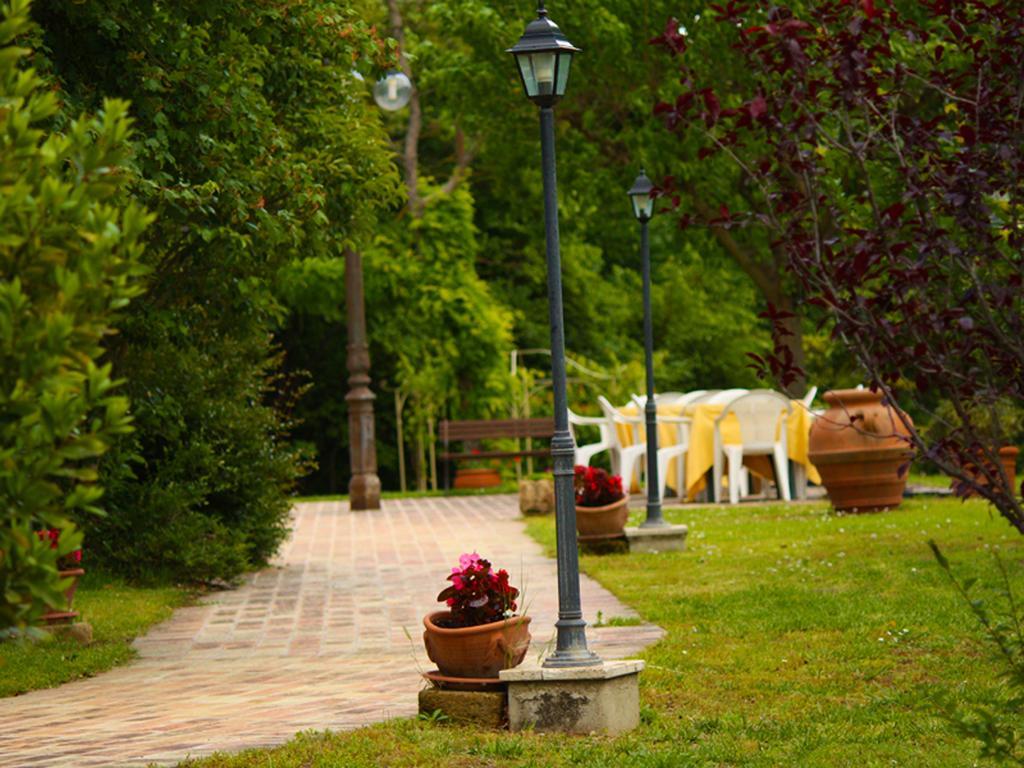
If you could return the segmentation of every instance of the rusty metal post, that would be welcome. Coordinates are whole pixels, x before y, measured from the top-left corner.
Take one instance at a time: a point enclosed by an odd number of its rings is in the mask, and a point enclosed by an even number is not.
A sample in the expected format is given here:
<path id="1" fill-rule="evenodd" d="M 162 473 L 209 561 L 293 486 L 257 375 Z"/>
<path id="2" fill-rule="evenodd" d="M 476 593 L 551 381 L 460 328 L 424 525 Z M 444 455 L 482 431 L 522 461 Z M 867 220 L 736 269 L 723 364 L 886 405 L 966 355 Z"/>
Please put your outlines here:
<path id="1" fill-rule="evenodd" d="M 351 249 L 345 249 L 345 271 L 348 339 L 347 350 L 347 363 L 349 391 L 345 398 L 348 406 L 351 479 L 349 485 L 350 506 L 352 510 L 371 510 L 380 509 L 381 484 L 377 472 L 377 460 L 373 403 L 375 396 L 370 388 L 370 360 L 366 334 L 362 263 L 361 254 Z"/>

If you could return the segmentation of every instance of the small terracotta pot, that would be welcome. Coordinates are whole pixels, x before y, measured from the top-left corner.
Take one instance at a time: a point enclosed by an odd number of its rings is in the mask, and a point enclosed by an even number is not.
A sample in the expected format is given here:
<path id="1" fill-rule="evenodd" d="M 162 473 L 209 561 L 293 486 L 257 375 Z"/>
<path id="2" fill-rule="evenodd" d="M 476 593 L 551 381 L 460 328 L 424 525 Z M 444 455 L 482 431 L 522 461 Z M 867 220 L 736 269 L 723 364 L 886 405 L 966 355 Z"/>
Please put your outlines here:
<path id="1" fill-rule="evenodd" d="M 456 474 L 454 482 L 454 488 L 459 489 L 467 489 L 493 487 L 501 485 L 501 477 L 499 472 L 493 468 L 461 468 L 456 470 Z"/>
<path id="2" fill-rule="evenodd" d="M 618 535 L 624 535 L 624 527 L 629 515 L 628 504 L 628 496 L 608 505 L 598 507 L 576 506 L 576 525 L 578 533 L 581 538 L 596 537 L 606 538 Z"/>
<path id="3" fill-rule="evenodd" d="M 999 450 L 1000 462 L 1009 482 L 1009 486 L 1014 496 L 1018 495 L 1019 489 L 1017 488 L 1016 469 L 1017 460 L 1019 453 L 1019 449 L 1014 446 L 1004 446 Z M 979 483 L 987 485 L 988 481 L 980 472 L 976 476 Z M 966 494 L 966 497 L 973 497 L 978 495 L 972 490 Z M 968 465 L 963 468 L 968 472 L 972 472 L 976 469 Z"/>
<path id="4" fill-rule="evenodd" d="M 41 616 L 41 620 L 45 623 L 50 624 L 68 621 L 74 618 L 78 615 L 73 609 L 73 601 L 78 585 L 80 577 L 84 575 L 85 570 L 81 568 L 59 570 L 60 579 L 72 579 L 70 586 L 65 590 L 66 606 L 63 610 L 52 609 L 46 612 Z"/>
<path id="5" fill-rule="evenodd" d="M 901 503 L 908 473 L 900 474 L 900 470 L 914 455 L 906 438 L 909 434 L 896 409 L 881 404 L 883 393 L 855 389 L 830 391 L 823 396 L 830 407 L 827 412 L 815 420 L 809 437 L 809 459 L 818 469 L 833 506 L 838 510 L 865 512 L 897 507 Z"/>
<path id="6" fill-rule="evenodd" d="M 441 674 L 446 676 L 470 678 L 497 678 L 500 671 L 514 667 L 522 662 L 527 652 L 531 638 L 528 628 L 531 618 L 527 616 L 520 616 L 476 626 L 460 628 L 445 628 L 434 623 L 450 615 L 448 611 L 439 611 L 426 616 L 423 621 L 425 628 L 423 637 L 428 657 L 437 665 Z"/>

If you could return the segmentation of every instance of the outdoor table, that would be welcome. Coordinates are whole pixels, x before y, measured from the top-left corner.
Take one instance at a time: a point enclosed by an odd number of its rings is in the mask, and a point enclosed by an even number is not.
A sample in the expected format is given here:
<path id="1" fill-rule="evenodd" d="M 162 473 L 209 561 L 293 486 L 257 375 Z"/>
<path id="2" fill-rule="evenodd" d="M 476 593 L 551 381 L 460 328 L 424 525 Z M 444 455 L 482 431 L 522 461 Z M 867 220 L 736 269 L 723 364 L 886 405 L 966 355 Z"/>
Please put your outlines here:
<path id="1" fill-rule="evenodd" d="M 680 418 L 685 416 L 690 419 L 690 444 L 685 459 L 687 487 L 685 496 L 692 501 L 707 485 L 706 476 L 714 465 L 714 423 L 725 408 L 725 404 L 697 404 L 687 406 L 669 405 L 659 406 L 657 410 L 659 417 Z M 809 459 L 809 434 L 814 416 L 802 402 L 794 400 L 786 423 L 787 433 L 787 453 L 795 472 L 794 499 L 805 486 L 804 478 L 820 485 L 820 475 Z M 746 456 L 743 464 L 757 475 L 763 477 L 773 477 L 771 461 L 769 456 Z M 741 443 L 738 419 L 733 413 L 722 422 L 722 441 L 727 444 Z M 678 423 L 659 422 L 659 446 L 676 444 L 679 439 Z M 633 445 L 634 439 L 645 440 L 644 424 L 640 423 L 635 430 L 626 425 L 617 425 L 620 439 L 624 446 Z M 676 462 L 670 462 L 666 484 L 678 490 Z M 636 406 L 627 406 L 620 411 L 624 416 L 635 418 L 640 414 Z M 638 487 L 634 480 L 630 489 Z"/>

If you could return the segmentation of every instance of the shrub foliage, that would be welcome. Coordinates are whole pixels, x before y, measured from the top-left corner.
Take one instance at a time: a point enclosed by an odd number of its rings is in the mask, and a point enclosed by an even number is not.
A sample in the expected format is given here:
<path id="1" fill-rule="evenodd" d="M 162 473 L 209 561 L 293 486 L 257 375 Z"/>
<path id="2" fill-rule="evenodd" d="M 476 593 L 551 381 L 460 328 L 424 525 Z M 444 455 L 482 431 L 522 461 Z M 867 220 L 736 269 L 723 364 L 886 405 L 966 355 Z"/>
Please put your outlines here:
<path id="1" fill-rule="evenodd" d="M 78 547 L 83 539 L 73 523 L 100 512 L 97 461 L 115 438 L 130 431 L 127 400 L 116 393 L 110 364 L 101 362 L 103 340 L 111 335 L 114 317 L 139 291 L 141 236 L 151 217 L 135 202 L 123 203 L 122 190 L 130 177 L 125 168 L 129 123 L 125 101 L 105 101 L 97 116 L 72 120 L 61 133 L 45 127 L 58 109 L 57 100 L 34 70 L 19 67 L 29 53 L 14 42 L 29 31 L 28 0 L 13 0 L 0 10 L 0 311 L 0 631 L 30 627 L 47 607 L 61 605 L 61 583 L 56 561 Z M 61 530 L 57 549 L 36 535 L 43 527 Z"/>
<path id="2" fill-rule="evenodd" d="M 111 515 L 90 525 L 92 550 L 123 573 L 185 579 L 229 579 L 268 560 L 286 533 L 289 488 L 302 469 L 301 456 L 287 443 L 288 406 L 274 397 L 279 356 L 271 336 L 285 314 L 272 289 L 283 269 L 304 259 L 339 259 L 344 246 L 373 225 L 375 207 L 390 199 L 395 187 L 388 149 L 376 115 L 351 72 L 355 60 L 384 62 L 389 50 L 345 2 L 247 1 L 150 3 L 98 0 L 87 3 L 41 2 L 34 8 L 49 71 L 67 104 L 89 109 L 103 94 L 130 98 L 140 137 L 135 145 L 139 179 L 132 192 L 159 216 L 150 234 L 146 260 L 151 269 L 146 297 L 131 308 L 120 337 L 109 346 L 117 374 L 125 378 L 138 428 L 104 462 Z"/>

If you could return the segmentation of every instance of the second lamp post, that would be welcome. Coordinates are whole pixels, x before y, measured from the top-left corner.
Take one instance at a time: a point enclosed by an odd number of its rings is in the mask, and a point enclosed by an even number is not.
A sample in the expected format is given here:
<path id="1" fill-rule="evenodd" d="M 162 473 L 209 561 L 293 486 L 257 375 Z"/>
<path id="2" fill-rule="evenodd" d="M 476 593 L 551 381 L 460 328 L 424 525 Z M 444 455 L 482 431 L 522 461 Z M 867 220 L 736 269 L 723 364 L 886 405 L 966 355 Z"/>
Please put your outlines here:
<path id="1" fill-rule="evenodd" d="M 658 465 L 658 441 L 653 359 L 653 325 L 651 303 L 651 273 L 649 236 L 648 225 L 653 215 L 654 201 L 653 194 L 654 186 L 642 169 L 628 193 L 631 199 L 634 214 L 641 227 L 641 248 L 643 279 L 644 335 L 647 389 L 645 406 L 647 473 L 647 487 L 648 495 L 646 521 L 640 526 L 646 528 L 667 526 L 662 514 Z"/>

